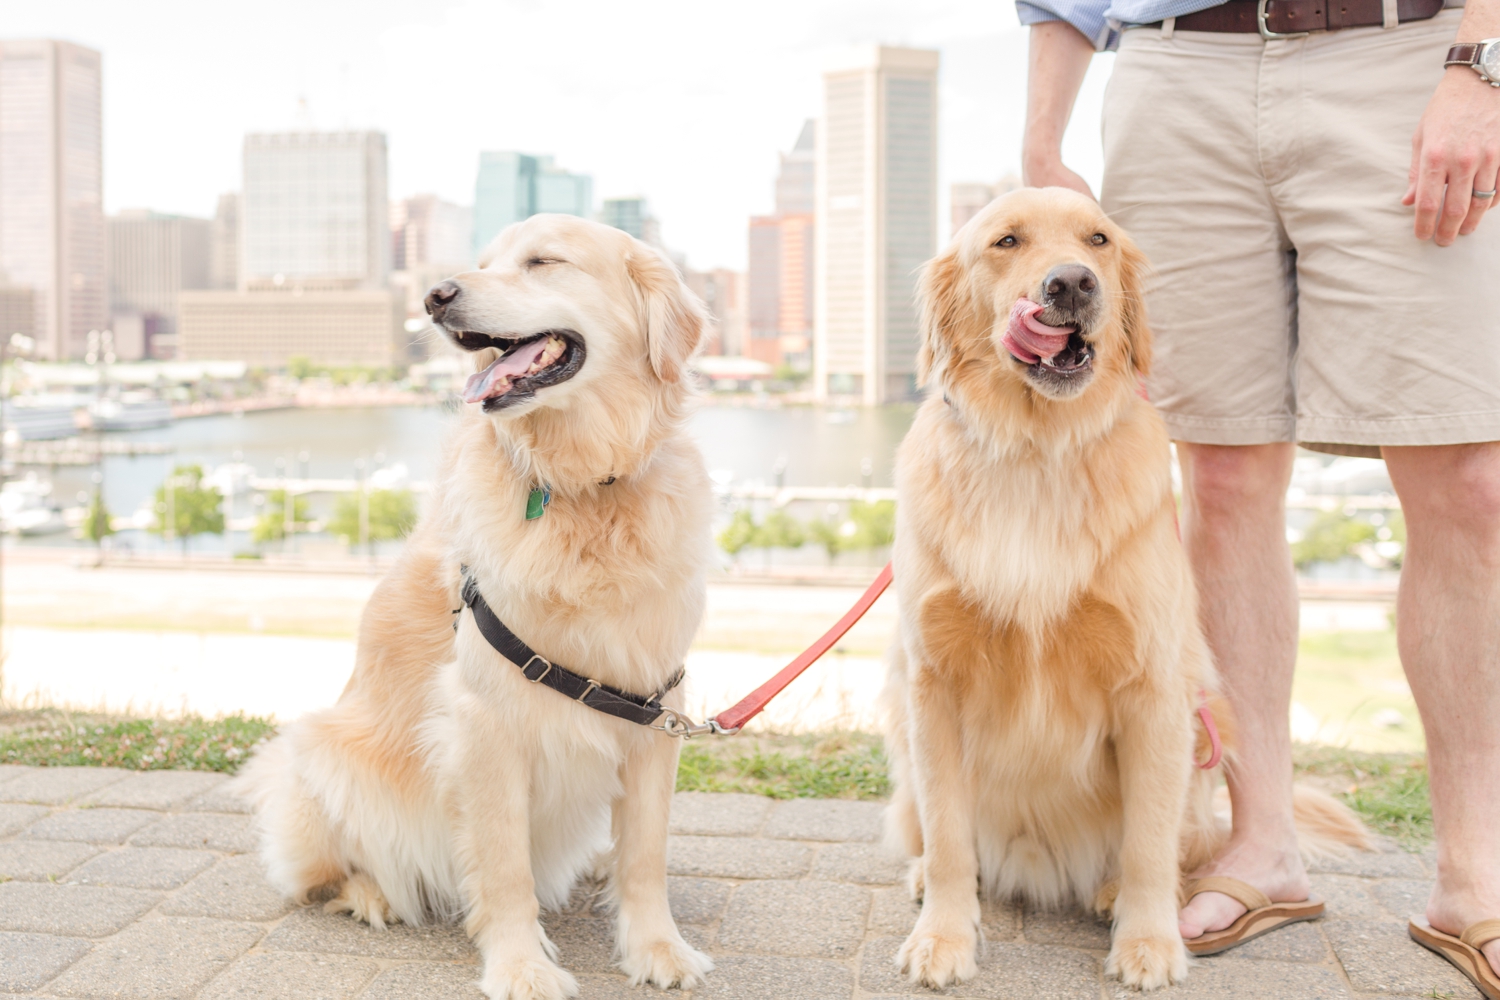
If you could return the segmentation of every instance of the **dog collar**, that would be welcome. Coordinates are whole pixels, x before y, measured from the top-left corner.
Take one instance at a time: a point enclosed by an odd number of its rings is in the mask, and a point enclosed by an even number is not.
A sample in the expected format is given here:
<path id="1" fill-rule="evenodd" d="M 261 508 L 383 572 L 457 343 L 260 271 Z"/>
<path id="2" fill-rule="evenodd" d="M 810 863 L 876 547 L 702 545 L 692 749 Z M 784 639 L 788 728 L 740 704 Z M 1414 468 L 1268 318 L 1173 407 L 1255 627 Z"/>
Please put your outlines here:
<path id="1" fill-rule="evenodd" d="M 538 519 L 544 514 L 550 502 L 552 494 L 549 485 L 532 485 L 528 495 L 525 511 L 525 517 L 527 521 Z M 598 482 L 599 486 L 608 486 L 617 481 L 617 476 L 611 475 L 605 480 Z"/>

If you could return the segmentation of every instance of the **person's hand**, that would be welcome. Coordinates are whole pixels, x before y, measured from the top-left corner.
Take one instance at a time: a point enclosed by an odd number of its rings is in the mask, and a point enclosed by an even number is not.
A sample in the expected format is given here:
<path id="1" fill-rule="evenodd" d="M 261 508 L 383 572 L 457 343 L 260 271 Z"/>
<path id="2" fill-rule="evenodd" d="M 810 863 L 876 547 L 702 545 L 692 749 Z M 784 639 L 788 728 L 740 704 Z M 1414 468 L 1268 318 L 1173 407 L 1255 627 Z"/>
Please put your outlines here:
<path id="1" fill-rule="evenodd" d="M 1473 233 L 1486 213 L 1500 198 L 1474 199 L 1473 191 L 1494 191 L 1500 170 L 1500 88 L 1491 87 L 1468 67 L 1449 67 L 1424 112 L 1414 136 L 1408 189 L 1401 204 L 1415 207 L 1415 236 L 1420 240 L 1433 239 L 1438 246 L 1450 246 L 1458 236 Z"/>
<path id="2" fill-rule="evenodd" d="M 1067 188 L 1077 191 L 1092 199 L 1096 197 L 1087 182 L 1063 163 L 1060 154 L 1023 158 L 1023 184 L 1032 187 L 1044 187 L 1055 186 Z"/>

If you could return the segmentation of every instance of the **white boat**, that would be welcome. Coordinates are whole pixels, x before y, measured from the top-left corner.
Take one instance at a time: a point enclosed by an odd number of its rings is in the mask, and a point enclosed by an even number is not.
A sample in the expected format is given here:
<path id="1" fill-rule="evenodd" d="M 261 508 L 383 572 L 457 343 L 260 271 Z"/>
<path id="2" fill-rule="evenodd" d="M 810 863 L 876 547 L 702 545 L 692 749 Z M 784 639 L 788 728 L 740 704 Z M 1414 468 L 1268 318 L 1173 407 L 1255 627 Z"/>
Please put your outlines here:
<path id="1" fill-rule="evenodd" d="M 60 507 L 51 501 L 52 483 L 40 479 L 32 472 L 21 479 L 6 482 L 0 489 L 0 532 L 23 535 L 39 535 L 56 533 L 68 529 Z"/>
<path id="2" fill-rule="evenodd" d="M 174 419 L 170 402 L 153 397 L 135 394 L 126 394 L 117 399 L 111 398 L 98 401 L 89 405 L 90 421 L 94 430 L 105 431 L 131 431 L 165 426 L 171 424 Z"/>
<path id="3" fill-rule="evenodd" d="M 78 433 L 74 414 L 75 406 L 65 401 L 16 399 L 5 403 L 3 409 L 3 431 L 10 440 L 26 441 L 65 438 Z"/>

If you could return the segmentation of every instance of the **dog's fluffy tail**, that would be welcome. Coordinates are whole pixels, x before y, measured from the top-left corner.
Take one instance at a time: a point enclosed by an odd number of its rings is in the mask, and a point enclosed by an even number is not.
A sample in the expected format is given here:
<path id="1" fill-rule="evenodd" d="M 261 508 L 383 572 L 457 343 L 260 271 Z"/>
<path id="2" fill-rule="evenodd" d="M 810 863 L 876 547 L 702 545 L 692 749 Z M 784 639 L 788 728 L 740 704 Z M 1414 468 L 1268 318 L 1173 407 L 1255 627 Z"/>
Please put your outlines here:
<path id="1" fill-rule="evenodd" d="M 1334 857 L 1347 854 L 1350 848 L 1367 851 L 1375 848 L 1369 830 L 1352 810 L 1322 791 L 1299 783 L 1293 788 L 1293 808 L 1299 846 L 1305 859 Z"/>

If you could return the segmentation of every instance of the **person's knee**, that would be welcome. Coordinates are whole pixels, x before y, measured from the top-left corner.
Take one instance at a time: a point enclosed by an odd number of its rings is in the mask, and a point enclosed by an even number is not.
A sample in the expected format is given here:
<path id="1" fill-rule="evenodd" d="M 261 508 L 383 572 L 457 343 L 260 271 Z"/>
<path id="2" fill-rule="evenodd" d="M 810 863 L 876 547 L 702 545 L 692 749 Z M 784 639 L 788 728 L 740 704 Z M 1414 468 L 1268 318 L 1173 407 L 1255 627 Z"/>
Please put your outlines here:
<path id="1" fill-rule="evenodd" d="M 1254 511 L 1280 511 L 1290 476 L 1292 453 L 1292 445 L 1217 446 L 1213 445 L 1179 445 L 1184 475 L 1184 487 L 1189 505 L 1196 516 L 1210 520 L 1242 518 Z"/>
<path id="2" fill-rule="evenodd" d="M 1424 474 L 1408 477 L 1402 498 L 1410 530 L 1418 532 L 1434 531 L 1460 533 L 1473 548 L 1476 557 L 1500 558 L 1500 445 L 1457 447 L 1438 468 L 1424 470 Z"/>

